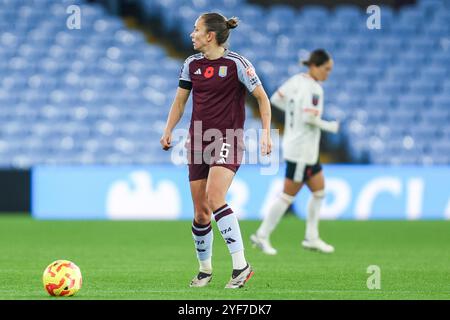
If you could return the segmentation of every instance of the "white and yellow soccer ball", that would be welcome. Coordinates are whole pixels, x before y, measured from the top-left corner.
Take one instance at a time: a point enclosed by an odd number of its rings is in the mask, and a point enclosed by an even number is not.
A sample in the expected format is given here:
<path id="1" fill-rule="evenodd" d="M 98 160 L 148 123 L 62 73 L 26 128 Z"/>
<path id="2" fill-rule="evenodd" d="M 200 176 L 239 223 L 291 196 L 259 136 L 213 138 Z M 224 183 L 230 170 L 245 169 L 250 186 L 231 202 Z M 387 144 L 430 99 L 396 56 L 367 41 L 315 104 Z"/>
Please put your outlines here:
<path id="1" fill-rule="evenodd" d="M 79 267 L 72 262 L 67 260 L 57 260 L 48 265 L 44 271 L 43 276 L 43 281 L 44 289 L 52 296 L 72 296 L 77 293 L 80 289 L 82 285 L 82 276 Z"/>

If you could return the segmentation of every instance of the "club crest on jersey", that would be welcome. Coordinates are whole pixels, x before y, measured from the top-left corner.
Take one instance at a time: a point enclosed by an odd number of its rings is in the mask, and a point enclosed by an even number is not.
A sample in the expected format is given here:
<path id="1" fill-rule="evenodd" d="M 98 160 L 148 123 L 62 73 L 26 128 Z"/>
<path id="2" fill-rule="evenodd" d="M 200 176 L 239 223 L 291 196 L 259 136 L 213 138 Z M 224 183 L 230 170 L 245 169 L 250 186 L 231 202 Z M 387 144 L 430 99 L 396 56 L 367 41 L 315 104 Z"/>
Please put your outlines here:
<path id="1" fill-rule="evenodd" d="M 218 74 L 221 77 L 225 77 L 227 74 L 227 66 L 220 66 Z"/>
<path id="2" fill-rule="evenodd" d="M 318 105 L 320 96 L 317 94 L 313 94 L 312 99 L 312 103 L 315 107 L 316 106 Z"/>

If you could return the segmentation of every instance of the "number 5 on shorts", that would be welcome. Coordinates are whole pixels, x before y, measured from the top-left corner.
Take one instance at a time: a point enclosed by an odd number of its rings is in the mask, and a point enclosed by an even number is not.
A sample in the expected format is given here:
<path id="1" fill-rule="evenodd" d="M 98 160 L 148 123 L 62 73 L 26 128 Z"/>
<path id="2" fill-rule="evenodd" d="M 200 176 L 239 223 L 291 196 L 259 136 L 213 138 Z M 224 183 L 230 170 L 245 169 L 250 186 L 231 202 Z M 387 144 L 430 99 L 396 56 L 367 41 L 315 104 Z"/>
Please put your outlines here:
<path id="1" fill-rule="evenodd" d="M 225 159 L 224 160 L 228 157 L 229 153 L 229 149 L 228 149 L 231 145 L 227 143 L 223 143 L 221 148 L 220 155 L 221 159 Z"/>

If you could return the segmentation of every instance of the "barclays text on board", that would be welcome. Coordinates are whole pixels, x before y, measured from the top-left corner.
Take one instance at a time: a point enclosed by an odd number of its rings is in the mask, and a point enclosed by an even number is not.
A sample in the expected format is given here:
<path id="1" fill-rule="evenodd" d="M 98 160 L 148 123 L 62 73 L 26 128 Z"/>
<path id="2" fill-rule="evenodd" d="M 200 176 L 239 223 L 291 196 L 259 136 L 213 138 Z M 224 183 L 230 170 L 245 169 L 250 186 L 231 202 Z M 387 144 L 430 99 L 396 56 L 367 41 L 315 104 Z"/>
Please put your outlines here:
<path id="1" fill-rule="evenodd" d="M 159 165 L 146 167 L 110 167 L 106 166 L 54 167 L 39 166 L 33 169 L 32 186 L 32 213 L 35 218 L 42 219 L 193 219 L 193 210 L 186 167 L 182 166 Z M 321 215 L 325 219 L 450 219 L 450 167 L 397 167 L 345 165 L 324 165 L 326 179 L 326 196 Z M 241 167 L 229 191 L 228 202 L 241 219 L 259 219 L 265 215 L 272 198 L 282 189 L 283 182 L 284 165 L 276 175 L 262 175 L 260 167 L 249 165 Z M 304 219 L 309 192 L 305 188 L 294 202 L 294 211 Z"/>

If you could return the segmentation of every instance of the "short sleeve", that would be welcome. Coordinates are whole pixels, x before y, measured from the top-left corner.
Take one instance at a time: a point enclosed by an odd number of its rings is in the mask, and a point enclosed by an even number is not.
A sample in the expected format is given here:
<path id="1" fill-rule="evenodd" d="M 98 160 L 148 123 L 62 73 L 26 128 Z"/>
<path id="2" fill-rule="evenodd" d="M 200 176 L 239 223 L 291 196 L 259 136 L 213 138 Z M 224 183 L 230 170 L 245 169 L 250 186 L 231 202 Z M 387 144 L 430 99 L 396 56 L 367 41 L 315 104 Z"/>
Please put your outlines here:
<path id="1" fill-rule="evenodd" d="M 237 71 L 240 82 L 244 84 L 248 90 L 249 92 L 253 92 L 254 89 L 259 85 L 261 85 L 261 82 L 253 66 L 248 60 L 241 56 L 237 63 Z"/>
<path id="2" fill-rule="evenodd" d="M 294 76 L 290 78 L 279 87 L 277 91 L 278 91 L 281 96 L 284 97 L 288 98 L 290 97 L 297 91 L 298 87 L 298 81 L 296 76 Z"/>
<path id="3" fill-rule="evenodd" d="M 181 69 L 179 77 L 179 87 L 184 89 L 191 90 L 192 86 L 192 84 L 189 71 L 189 65 L 192 60 L 190 56 L 188 59 L 186 59 Z"/>
<path id="4" fill-rule="evenodd" d="M 179 80 L 182 80 L 191 82 L 191 80 L 189 72 L 189 65 L 192 60 L 193 59 L 187 58 L 189 59 L 186 59 L 181 69 L 180 73 Z"/>
<path id="5" fill-rule="evenodd" d="M 273 94 L 270 99 L 273 105 L 282 110 L 285 110 L 289 101 L 296 95 L 299 89 L 299 81 L 297 76 L 293 76 L 283 83 Z"/>

